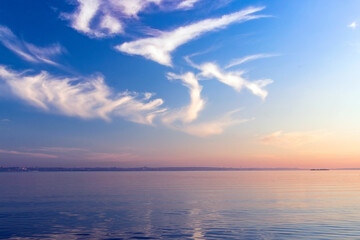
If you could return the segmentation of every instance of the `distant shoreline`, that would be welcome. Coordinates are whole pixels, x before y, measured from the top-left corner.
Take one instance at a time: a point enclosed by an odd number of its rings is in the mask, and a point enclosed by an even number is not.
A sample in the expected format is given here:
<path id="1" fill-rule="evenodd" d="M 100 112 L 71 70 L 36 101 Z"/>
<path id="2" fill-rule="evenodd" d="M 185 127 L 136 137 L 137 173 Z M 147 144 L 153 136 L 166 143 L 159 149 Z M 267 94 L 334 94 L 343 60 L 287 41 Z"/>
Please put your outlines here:
<path id="1" fill-rule="evenodd" d="M 176 171 L 290 171 L 307 170 L 311 171 L 348 170 L 360 170 L 359 168 L 349 168 L 327 169 L 316 169 L 294 168 L 229 168 L 207 167 L 156 167 L 158 168 L 148 167 L 127 168 L 109 167 L 106 168 L 102 167 L 80 168 L 53 167 L 0 167 L 0 172 L 143 172 Z"/>
<path id="2" fill-rule="evenodd" d="M 160 167 L 156 168 L 150 167 L 125 168 L 110 167 L 108 168 L 99 167 L 85 168 L 76 168 L 54 167 L 0 167 L 0 172 L 96 172 L 100 171 L 117 172 L 132 172 L 139 171 L 137 172 L 160 171 L 275 171 L 298 170 L 308 170 L 310 169 L 288 168 L 229 168 L 207 167 Z"/>

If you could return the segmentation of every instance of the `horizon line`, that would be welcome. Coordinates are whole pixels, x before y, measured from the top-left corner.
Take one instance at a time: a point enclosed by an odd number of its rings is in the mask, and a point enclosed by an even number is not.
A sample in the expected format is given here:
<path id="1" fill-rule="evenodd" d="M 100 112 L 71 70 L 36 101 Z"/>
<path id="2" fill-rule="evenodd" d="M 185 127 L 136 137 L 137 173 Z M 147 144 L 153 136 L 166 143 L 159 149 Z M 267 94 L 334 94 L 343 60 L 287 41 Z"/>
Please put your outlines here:
<path id="1" fill-rule="evenodd" d="M 360 170 L 360 168 L 301 168 L 279 167 L 264 168 L 258 167 L 211 167 L 146 167 L 148 166 L 140 167 L 17 167 L 19 166 L 8 167 L 0 166 L 0 172 L 30 172 L 37 171 L 46 172 L 63 171 L 61 172 L 70 171 L 131 171 L 267 171 L 296 170 L 318 171 L 339 170 Z"/>

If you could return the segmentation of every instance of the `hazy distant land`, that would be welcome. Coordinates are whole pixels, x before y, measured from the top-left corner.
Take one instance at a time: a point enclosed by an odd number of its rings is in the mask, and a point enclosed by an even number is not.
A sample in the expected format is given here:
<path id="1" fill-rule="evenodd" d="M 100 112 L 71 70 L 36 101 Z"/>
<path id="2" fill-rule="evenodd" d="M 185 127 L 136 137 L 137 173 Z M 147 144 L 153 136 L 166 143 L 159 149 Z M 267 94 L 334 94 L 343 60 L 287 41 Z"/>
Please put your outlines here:
<path id="1" fill-rule="evenodd" d="M 79 171 L 267 171 L 290 170 L 307 170 L 309 169 L 291 168 L 231 168 L 209 167 L 143 167 L 129 168 L 107 167 L 105 168 L 101 167 L 83 168 L 85 167 L 80 168 L 56 167 L 0 167 L 0 172 L 32 172 L 36 171 L 45 172 L 57 172 L 72 171 L 70 172 Z"/>
<path id="2" fill-rule="evenodd" d="M 106 171 L 113 172 L 117 171 L 121 172 L 130 171 L 140 171 L 144 172 L 149 171 L 286 171 L 307 170 L 316 171 L 339 170 L 360 170 L 359 168 L 343 168 L 331 169 L 321 168 L 317 169 L 295 168 L 232 168 L 210 167 L 138 167 L 130 168 L 108 167 L 83 167 L 79 168 L 75 167 L 74 168 L 68 167 L 0 167 L 0 172 L 91 172 Z"/>

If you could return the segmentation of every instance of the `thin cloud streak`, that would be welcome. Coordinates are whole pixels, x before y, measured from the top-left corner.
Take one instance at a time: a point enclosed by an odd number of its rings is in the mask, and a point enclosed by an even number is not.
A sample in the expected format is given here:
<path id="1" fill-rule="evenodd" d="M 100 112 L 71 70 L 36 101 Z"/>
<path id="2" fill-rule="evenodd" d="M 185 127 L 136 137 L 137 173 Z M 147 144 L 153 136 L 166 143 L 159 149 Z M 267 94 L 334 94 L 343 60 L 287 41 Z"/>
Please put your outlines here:
<path id="1" fill-rule="evenodd" d="M 32 149 L 35 150 L 43 152 L 62 153 L 73 152 L 80 152 L 89 151 L 85 148 L 81 148 L 65 147 L 40 147 L 42 148 Z"/>
<path id="2" fill-rule="evenodd" d="M 246 62 L 247 62 L 263 58 L 267 58 L 271 57 L 280 56 L 277 54 L 254 54 L 256 55 L 252 55 L 246 56 L 242 58 L 232 60 L 229 64 L 224 67 L 224 69 L 232 68 L 232 67 L 240 65 Z"/>
<path id="3" fill-rule="evenodd" d="M 62 46 L 58 44 L 54 44 L 48 47 L 38 47 L 34 45 L 21 40 L 8 28 L 0 25 L 0 42 L 7 48 L 25 60 L 29 62 L 38 63 L 44 63 L 52 65 L 60 65 L 53 60 L 55 56 L 63 54 L 65 50 Z"/>
<path id="4" fill-rule="evenodd" d="M 200 137 L 209 137 L 207 136 L 222 134 L 226 128 L 235 125 L 243 123 L 249 121 L 249 119 L 238 119 L 233 117 L 234 114 L 240 110 L 234 110 L 225 114 L 225 115 L 218 119 L 213 121 L 203 122 L 196 123 L 183 126 L 182 128 L 178 128 L 178 130 L 185 132 L 189 134 L 194 135 Z"/>
<path id="5" fill-rule="evenodd" d="M 93 118 L 101 118 L 109 122 L 113 116 L 122 117 L 130 121 L 145 124 L 151 124 L 154 117 L 160 112 L 165 110 L 158 108 L 163 104 L 163 100 L 159 98 L 150 101 L 152 94 L 146 94 L 144 98 L 139 98 L 137 93 L 123 92 L 115 94 L 105 83 L 103 76 L 98 76 L 83 79 L 59 77 L 53 76 L 44 71 L 38 74 L 18 73 L 0 65 L 0 77 L 8 86 L 12 94 L 30 104 L 47 112 L 51 112 L 64 115 L 78 117 L 86 119 Z"/>
<path id="6" fill-rule="evenodd" d="M 163 65 L 172 66 L 171 52 L 180 46 L 192 40 L 197 38 L 206 33 L 209 32 L 224 28 L 233 23 L 238 22 L 238 23 L 260 18 L 265 17 L 264 15 L 251 15 L 264 9 L 264 7 L 250 7 L 243 10 L 217 18 L 207 19 L 186 26 L 182 26 L 172 31 L 164 32 L 160 33 L 158 36 L 136 40 L 131 42 L 126 42 L 115 47 L 118 51 L 132 55 L 139 55 Z"/>
<path id="7" fill-rule="evenodd" d="M 196 3 L 200 1 L 201 0 L 185 0 L 181 2 L 180 2 L 177 7 L 179 9 L 186 9 L 193 8 L 195 4 Z"/>
<path id="8" fill-rule="evenodd" d="M 317 130 L 319 131 L 297 131 L 291 132 L 277 131 L 267 135 L 262 136 L 258 138 L 261 143 L 267 145 L 273 145 L 281 147 L 295 147 L 310 143 L 320 139 L 330 134 L 328 132 Z"/>
<path id="9" fill-rule="evenodd" d="M 137 157 L 139 156 L 131 153 L 89 153 L 83 157 L 85 158 L 83 159 L 90 160 L 110 160 L 114 161 L 121 160 L 127 160 L 139 158 Z"/>
<path id="10" fill-rule="evenodd" d="M 23 152 L 11 150 L 6 150 L 0 149 L 0 155 L 1 153 L 3 154 L 20 155 L 32 157 L 43 158 L 58 158 L 58 156 L 50 154 L 40 153 L 27 152 Z"/>
<path id="11" fill-rule="evenodd" d="M 88 149 L 82 148 L 77 148 L 55 147 L 41 147 L 39 148 L 31 149 L 27 149 L 23 151 L 10 150 L 0 149 L 0 154 L 18 155 L 35 158 L 57 158 L 61 159 L 70 160 L 76 159 L 77 160 L 88 160 L 92 161 L 101 160 L 109 160 L 113 161 L 134 159 L 138 158 L 138 155 L 131 153 L 127 152 L 119 153 L 114 153 L 94 152 Z"/>

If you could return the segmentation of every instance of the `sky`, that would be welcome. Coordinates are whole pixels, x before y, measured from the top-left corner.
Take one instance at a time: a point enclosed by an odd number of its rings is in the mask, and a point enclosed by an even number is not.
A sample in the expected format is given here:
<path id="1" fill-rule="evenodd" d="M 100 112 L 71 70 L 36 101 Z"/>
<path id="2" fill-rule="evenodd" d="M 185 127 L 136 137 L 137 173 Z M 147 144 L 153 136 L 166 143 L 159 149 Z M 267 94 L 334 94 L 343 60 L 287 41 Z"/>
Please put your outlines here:
<path id="1" fill-rule="evenodd" d="M 356 168 L 360 167 L 360 54 L 360 2 L 356 0 L 249 1 L 241 0 L 46 0 L 42 1 L 2 0 L 0 4 L 0 166 L 79 167 L 156 167 L 179 166 L 238 167 Z"/>

